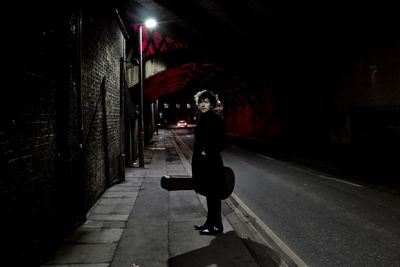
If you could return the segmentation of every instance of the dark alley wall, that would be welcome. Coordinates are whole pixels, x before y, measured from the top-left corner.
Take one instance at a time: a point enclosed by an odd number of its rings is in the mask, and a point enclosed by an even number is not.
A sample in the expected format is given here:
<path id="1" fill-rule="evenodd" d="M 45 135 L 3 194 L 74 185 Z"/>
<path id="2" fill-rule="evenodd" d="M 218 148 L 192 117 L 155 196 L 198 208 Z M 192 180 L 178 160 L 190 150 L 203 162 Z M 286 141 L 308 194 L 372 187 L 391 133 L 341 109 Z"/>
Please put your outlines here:
<path id="1" fill-rule="evenodd" d="M 249 76 L 254 78 L 249 89 L 255 99 L 242 99 L 225 105 L 225 115 L 228 132 L 233 135 L 251 138 L 259 138 L 268 143 L 281 142 L 289 144 L 344 144 L 387 145 L 398 144 L 400 133 L 400 60 L 399 37 L 374 45 L 366 43 L 358 50 L 350 54 L 337 54 L 336 57 L 327 51 L 319 57 L 311 51 L 306 54 L 293 55 L 288 61 L 250 73 Z M 300 66 L 297 62 L 304 62 Z"/>
<path id="2" fill-rule="evenodd" d="M 82 79 L 83 114 L 85 161 L 85 176 L 87 180 L 87 187 L 88 207 L 92 206 L 94 203 L 109 185 L 118 180 L 118 167 L 121 153 L 120 140 L 121 136 L 120 129 L 120 58 L 124 56 L 124 38 L 114 18 L 111 10 L 94 12 L 88 9 L 88 13 L 84 14 L 83 26 Z"/>
<path id="3" fill-rule="evenodd" d="M 56 89 L 56 76 L 57 54 L 55 30 L 55 18 L 53 14 L 44 12 L 42 5 L 26 6 L 29 11 L 21 12 L 20 16 L 25 18 L 22 23 L 19 18 L 6 22 L 4 36 L 6 37 L 4 59 L 5 72 L 1 94 L 2 103 L 1 107 L 0 140 L 1 151 L 0 186 L 0 208 L 1 214 L 0 233 L 4 249 L 1 250 L 2 266 L 22 266 L 26 263 L 35 264 L 33 258 L 43 256 L 43 250 L 48 248 L 50 241 L 57 237 L 57 212 L 56 207 L 57 183 L 56 179 L 57 139 Z M 30 31 L 22 33 L 29 25 Z"/>
<path id="4" fill-rule="evenodd" d="M 228 135 L 262 139 L 266 142 L 271 143 L 280 141 L 284 134 L 282 126 L 282 116 L 277 108 L 277 100 L 272 91 L 264 85 L 258 92 L 253 101 L 249 102 L 241 102 L 227 103 L 224 107 L 224 113 L 227 131 Z"/>
<path id="5" fill-rule="evenodd" d="M 392 42 L 378 45 L 369 49 L 346 64 L 342 66 L 338 81 L 332 93 L 331 111 L 332 116 L 331 121 L 331 141 L 334 143 L 344 144 L 348 143 L 381 145 L 384 144 L 399 144 L 400 131 L 400 41 L 396 40 Z"/>
<path id="6" fill-rule="evenodd" d="M 83 7 L 80 14 L 79 7 L 72 3 L 37 3 L 24 6 L 23 11 L 16 3 L 15 10 L 21 10 L 12 21 L 3 25 L 8 25 L 4 34 L 7 38 L 4 63 L 7 68 L 1 94 L 2 99 L 0 133 L 1 164 L 0 175 L 1 238 L 6 250 L 1 250 L 2 266 L 39 266 L 42 259 L 46 257 L 63 237 L 85 220 L 86 213 L 111 183 L 120 180 L 118 172 L 121 160 L 120 81 L 120 58 L 124 56 L 125 41 L 111 8 L 99 8 L 94 11 L 89 7 Z M 83 131 L 80 135 L 80 118 L 82 118 Z M 80 116 L 80 95 L 82 111 Z"/>

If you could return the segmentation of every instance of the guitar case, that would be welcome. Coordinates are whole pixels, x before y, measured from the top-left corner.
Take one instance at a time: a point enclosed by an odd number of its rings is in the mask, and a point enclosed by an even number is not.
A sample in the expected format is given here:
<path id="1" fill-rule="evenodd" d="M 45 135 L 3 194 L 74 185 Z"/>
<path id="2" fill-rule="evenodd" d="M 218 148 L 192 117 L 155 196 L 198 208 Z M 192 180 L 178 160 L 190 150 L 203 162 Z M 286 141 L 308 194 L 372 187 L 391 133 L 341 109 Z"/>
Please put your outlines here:
<path id="1" fill-rule="evenodd" d="M 180 177 L 162 176 L 160 183 L 162 188 L 169 191 L 192 190 L 194 190 L 193 182 L 193 178 L 189 177 Z M 230 167 L 224 166 L 224 172 L 223 183 L 222 188 L 220 193 L 220 197 L 222 200 L 228 198 L 232 193 L 234 189 L 235 183 L 235 175 L 233 171 Z"/>

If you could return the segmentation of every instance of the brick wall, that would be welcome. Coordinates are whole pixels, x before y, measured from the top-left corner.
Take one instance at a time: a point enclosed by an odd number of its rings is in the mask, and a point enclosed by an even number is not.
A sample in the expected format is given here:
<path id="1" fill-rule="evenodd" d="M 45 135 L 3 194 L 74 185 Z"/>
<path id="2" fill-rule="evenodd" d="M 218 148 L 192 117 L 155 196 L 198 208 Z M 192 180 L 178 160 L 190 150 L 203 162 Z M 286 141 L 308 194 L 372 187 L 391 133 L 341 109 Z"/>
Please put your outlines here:
<path id="1" fill-rule="evenodd" d="M 87 199 L 89 207 L 93 204 L 113 180 L 114 181 L 118 179 L 118 161 L 120 153 L 120 59 L 123 55 L 124 43 L 124 38 L 116 22 L 108 11 L 102 12 L 98 10 L 88 14 L 84 17 L 83 26 L 83 45 L 82 62 L 83 74 L 82 78 L 84 138 L 85 158 L 85 171 L 86 181 L 88 185 Z"/>
<path id="2" fill-rule="evenodd" d="M 1 152 L 0 165 L 0 211 L 2 219 L 0 221 L 0 235 L 4 249 L 0 253 L 2 260 L 1 266 L 24 266 L 19 264 L 27 260 L 34 267 L 35 261 L 31 258 L 43 256 L 43 248 L 48 247 L 48 240 L 55 235 L 55 218 L 56 208 L 52 205 L 55 195 L 56 129 L 56 74 L 55 70 L 56 58 L 55 31 L 54 18 L 51 13 L 44 12 L 44 7 L 38 3 L 33 6 L 26 6 L 27 12 L 21 11 L 18 15 L 24 18 L 24 24 L 19 24 L 17 19 L 8 22 L 4 33 L 7 37 L 5 41 L 3 64 L 5 70 L 0 98 L 2 102 L 0 112 L 0 148 Z M 28 24 L 30 31 L 25 30 Z"/>
<path id="3" fill-rule="evenodd" d="M 0 222 L 1 239 L 6 248 L 0 252 L 3 266 L 39 266 L 42 259 L 46 257 L 56 243 L 81 222 L 82 216 L 106 189 L 109 183 L 118 179 L 118 163 L 120 152 L 120 59 L 124 52 L 124 38 L 114 18 L 113 10 L 97 8 L 93 13 L 89 8 L 83 10 L 82 39 L 82 81 L 84 140 L 83 160 L 81 160 L 79 150 L 79 117 L 77 105 L 78 93 L 76 85 L 77 63 L 76 58 L 77 52 L 76 9 L 69 3 L 33 3 L 22 10 L 17 3 L 14 9 L 19 10 L 18 17 L 8 22 L 5 33 L 7 37 L 3 63 L 6 68 L 0 98 L 3 102 L 0 106 L 0 152 L 0 211 L 2 215 Z M 105 90 L 105 98 L 99 98 L 102 83 Z"/>

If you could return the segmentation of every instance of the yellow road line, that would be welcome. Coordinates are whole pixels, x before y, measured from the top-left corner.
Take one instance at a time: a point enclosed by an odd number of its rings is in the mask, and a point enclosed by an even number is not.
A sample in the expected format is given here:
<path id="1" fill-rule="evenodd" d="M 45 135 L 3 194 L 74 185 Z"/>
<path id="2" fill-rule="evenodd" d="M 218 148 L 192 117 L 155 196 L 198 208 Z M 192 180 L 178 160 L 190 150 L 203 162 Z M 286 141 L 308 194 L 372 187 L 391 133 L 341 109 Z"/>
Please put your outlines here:
<path id="1" fill-rule="evenodd" d="M 254 221 L 265 233 L 274 243 L 284 253 L 299 267 L 307 267 L 308 265 L 294 252 L 275 234 L 261 219 L 259 219 L 257 215 L 248 207 L 243 202 L 234 192 L 231 196 L 238 204 Z M 241 218 L 245 220 L 246 224 L 251 225 L 250 221 L 246 217 L 246 216 L 241 213 L 241 211 L 236 208 L 234 211 L 237 213 L 241 214 Z M 260 236 L 265 242 L 268 246 L 272 246 L 261 236 L 263 235 L 258 232 L 258 230 L 254 228 L 255 232 L 256 230 Z"/>
<path id="2" fill-rule="evenodd" d="M 244 204 L 238 196 L 234 192 L 230 197 L 250 216 L 254 219 L 254 221 L 265 233 L 274 243 L 284 253 L 299 267 L 307 267 L 307 264 L 294 252 L 265 224 L 262 220 L 258 218 L 252 210 Z M 252 224 L 246 217 L 228 198 L 227 201 L 228 204 L 237 215 L 250 227 L 251 227 L 253 232 L 256 232 L 259 236 L 265 243 L 268 247 L 272 247 L 263 236 Z M 177 151 L 189 175 L 190 165 L 184 155 L 173 139 L 173 142 L 177 149 Z M 191 150 L 176 134 L 173 135 L 184 145 L 185 149 Z M 282 262 L 281 267 L 287 266 L 286 263 Z"/>

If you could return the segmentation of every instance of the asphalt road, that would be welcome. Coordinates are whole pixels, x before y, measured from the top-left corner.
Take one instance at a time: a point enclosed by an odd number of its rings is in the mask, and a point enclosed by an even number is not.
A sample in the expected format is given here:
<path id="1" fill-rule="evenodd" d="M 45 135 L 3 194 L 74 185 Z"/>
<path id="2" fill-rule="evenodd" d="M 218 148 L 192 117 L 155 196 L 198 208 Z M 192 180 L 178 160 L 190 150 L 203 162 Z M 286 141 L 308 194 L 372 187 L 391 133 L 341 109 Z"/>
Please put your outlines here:
<path id="1" fill-rule="evenodd" d="M 345 181 L 326 173 L 322 173 L 288 162 L 281 161 L 234 146 L 229 146 L 222 154 L 225 165 L 229 166 L 235 171 L 236 179 L 235 194 L 294 252 L 309 266 L 400 266 L 400 196 L 387 192 L 379 191 L 366 185 Z M 190 129 L 178 129 L 174 131 L 184 143 L 191 148 L 193 143 L 193 136 Z"/>

